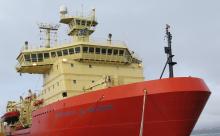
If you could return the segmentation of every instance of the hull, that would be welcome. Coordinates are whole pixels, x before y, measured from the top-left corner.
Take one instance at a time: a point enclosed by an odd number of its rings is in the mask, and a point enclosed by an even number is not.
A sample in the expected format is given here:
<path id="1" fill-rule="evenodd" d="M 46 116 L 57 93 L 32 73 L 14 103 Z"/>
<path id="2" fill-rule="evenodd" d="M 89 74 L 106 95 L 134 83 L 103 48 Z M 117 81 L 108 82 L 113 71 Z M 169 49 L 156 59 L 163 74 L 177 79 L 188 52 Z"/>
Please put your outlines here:
<path id="1" fill-rule="evenodd" d="M 16 131 L 11 135 L 16 136 L 64 136 L 112 136 L 112 135 L 119 136 L 125 135 L 128 136 L 139 136 L 141 127 L 141 123 L 143 127 L 142 136 L 189 136 L 199 117 L 208 99 L 210 92 L 203 80 L 196 78 L 186 77 L 188 78 L 173 78 L 158 80 L 148 81 L 109 88 L 68 98 L 51 104 L 33 112 L 33 119 L 31 128 Z M 145 98 L 144 96 L 144 90 L 148 91 Z"/>

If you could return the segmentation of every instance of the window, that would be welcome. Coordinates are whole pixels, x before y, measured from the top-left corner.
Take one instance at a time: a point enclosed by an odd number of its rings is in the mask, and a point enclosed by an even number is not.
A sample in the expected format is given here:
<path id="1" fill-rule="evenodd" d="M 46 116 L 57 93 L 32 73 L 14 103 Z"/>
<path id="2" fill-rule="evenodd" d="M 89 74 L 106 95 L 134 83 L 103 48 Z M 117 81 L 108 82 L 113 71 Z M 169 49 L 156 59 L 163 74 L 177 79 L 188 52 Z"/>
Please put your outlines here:
<path id="1" fill-rule="evenodd" d="M 67 92 L 63 92 L 62 95 L 63 97 L 67 97 Z"/>
<path id="2" fill-rule="evenodd" d="M 69 49 L 69 54 L 74 54 L 75 52 L 74 53 L 74 48 L 70 48 L 72 49 Z"/>
<path id="3" fill-rule="evenodd" d="M 91 24 L 91 22 L 89 20 L 87 23 L 87 26 L 90 26 Z"/>
<path id="4" fill-rule="evenodd" d="M 57 51 L 57 53 L 58 57 L 62 56 L 62 52 L 61 51 Z"/>
<path id="5" fill-rule="evenodd" d="M 96 81 L 92 80 L 92 84 L 93 83 Z"/>
<path id="6" fill-rule="evenodd" d="M 41 53 L 37 54 L 37 55 L 39 63 L 40 62 L 44 61 L 43 60 L 43 55 L 44 54 Z"/>
<path id="7" fill-rule="evenodd" d="M 37 55 L 35 54 L 31 54 L 32 63 L 33 62 L 37 62 Z"/>
<path id="8" fill-rule="evenodd" d="M 81 23 L 81 25 L 85 25 L 85 22 L 84 19 Z"/>
<path id="9" fill-rule="evenodd" d="M 114 49 L 113 52 L 114 55 L 118 55 L 118 50 Z"/>
<path id="10" fill-rule="evenodd" d="M 44 53 L 44 59 L 48 59 L 49 57 L 49 53 Z"/>
<path id="11" fill-rule="evenodd" d="M 80 20 L 76 20 L 76 24 L 79 25 L 80 25 Z"/>
<path id="12" fill-rule="evenodd" d="M 96 48 L 95 50 L 96 54 L 100 54 L 100 48 Z"/>
<path id="13" fill-rule="evenodd" d="M 76 84 L 76 80 L 73 80 L 73 84 Z"/>
<path id="14" fill-rule="evenodd" d="M 89 64 L 89 68 L 92 68 L 92 66 L 93 65 Z"/>
<path id="15" fill-rule="evenodd" d="M 89 47 L 89 53 L 94 53 L 94 48 L 93 47 Z"/>
<path id="16" fill-rule="evenodd" d="M 87 53 L 88 51 L 88 47 L 83 47 L 83 53 Z"/>
<path id="17" fill-rule="evenodd" d="M 124 50 L 119 50 L 119 56 L 123 56 L 124 54 Z"/>
<path id="18" fill-rule="evenodd" d="M 54 57 L 52 58 L 56 57 L 56 52 L 51 52 L 51 57 Z"/>
<path id="19" fill-rule="evenodd" d="M 64 56 L 68 55 L 68 50 L 66 49 L 67 50 L 63 50 L 63 54 Z"/>
<path id="20" fill-rule="evenodd" d="M 112 55 L 112 49 L 108 49 L 108 50 L 107 54 L 110 55 Z"/>
<path id="21" fill-rule="evenodd" d="M 104 48 L 102 48 L 102 54 L 106 54 L 106 49 Z"/>
<path id="22" fill-rule="evenodd" d="M 30 61 L 30 54 L 26 54 L 24 55 L 25 61 Z"/>
<path id="23" fill-rule="evenodd" d="M 76 47 L 75 49 L 75 53 L 80 53 L 80 47 Z"/>
<path id="24" fill-rule="evenodd" d="M 75 64 L 71 63 L 71 67 L 74 67 L 74 65 Z"/>

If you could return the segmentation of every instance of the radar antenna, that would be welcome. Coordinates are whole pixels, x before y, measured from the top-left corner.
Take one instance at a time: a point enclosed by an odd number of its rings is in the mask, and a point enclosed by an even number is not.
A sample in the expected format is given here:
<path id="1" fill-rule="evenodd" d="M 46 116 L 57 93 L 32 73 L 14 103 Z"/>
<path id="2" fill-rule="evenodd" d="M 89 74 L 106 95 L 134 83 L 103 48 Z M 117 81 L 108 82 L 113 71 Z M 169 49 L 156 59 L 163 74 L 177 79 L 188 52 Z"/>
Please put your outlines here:
<path id="1" fill-rule="evenodd" d="M 174 65 L 178 63 L 174 62 L 173 62 L 172 58 L 175 56 L 172 54 L 171 42 L 172 44 L 172 35 L 169 30 L 170 30 L 170 25 L 166 24 L 166 36 L 165 36 L 167 39 L 168 47 L 164 47 L 165 52 L 167 55 L 167 60 L 164 67 L 162 72 L 160 78 L 161 79 L 163 75 L 166 68 L 167 64 L 169 64 L 169 78 L 173 78 L 174 77 L 173 68 Z"/>
<path id="2" fill-rule="evenodd" d="M 45 39 L 41 38 L 46 41 L 45 46 L 46 48 L 50 48 L 51 46 L 51 34 L 53 31 L 56 36 L 59 26 L 60 25 L 54 25 L 43 23 L 39 24 L 38 24 L 40 31 L 41 32 L 45 32 L 46 36 L 46 38 Z M 57 41 L 57 38 L 55 38 L 55 41 Z"/>

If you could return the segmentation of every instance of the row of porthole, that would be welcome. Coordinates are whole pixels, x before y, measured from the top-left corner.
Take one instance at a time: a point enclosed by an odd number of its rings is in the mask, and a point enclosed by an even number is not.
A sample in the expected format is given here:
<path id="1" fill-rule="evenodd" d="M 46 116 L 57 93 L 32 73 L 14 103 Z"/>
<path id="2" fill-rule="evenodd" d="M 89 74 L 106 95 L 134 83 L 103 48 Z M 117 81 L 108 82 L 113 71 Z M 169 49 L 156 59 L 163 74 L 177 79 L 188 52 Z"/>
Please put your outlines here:
<path id="1" fill-rule="evenodd" d="M 43 112 L 42 113 L 32 116 L 35 117 L 36 117 L 44 115 L 54 111 L 54 109 L 49 111 Z"/>
<path id="2" fill-rule="evenodd" d="M 50 90 L 54 90 L 55 86 L 56 85 L 53 85 L 51 86 L 46 89 L 42 91 L 42 94 L 46 94 L 47 90 L 46 92 L 47 89 L 49 93 Z M 57 86 L 59 86 L 59 82 L 57 82 Z M 53 89 L 50 89 L 51 88 Z"/>

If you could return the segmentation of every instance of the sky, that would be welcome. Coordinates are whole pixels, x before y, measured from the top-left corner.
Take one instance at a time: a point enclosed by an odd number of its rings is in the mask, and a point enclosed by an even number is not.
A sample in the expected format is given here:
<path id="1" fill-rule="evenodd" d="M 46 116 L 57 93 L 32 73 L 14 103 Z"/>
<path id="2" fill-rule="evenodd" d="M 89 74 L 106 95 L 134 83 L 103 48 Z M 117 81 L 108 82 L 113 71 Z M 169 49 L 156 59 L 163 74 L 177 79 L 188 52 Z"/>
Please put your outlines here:
<path id="1" fill-rule="evenodd" d="M 164 64 L 166 60 L 166 56 L 164 53 L 164 46 L 166 46 L 166 41 L 164 40 L 165 32 L 165 24 L 170 24 L 173 36 L 172 47 L 173 45 L 174 60 L 178 63 L 174 68 L 175 76 L 193 76 L 203 78 L 212 92 L 211 96 L 195 128 L 203 128 L 220 126 L 220 109 L 218 105 L 220 105 L 220 60 L 220 15 L 219 0 L 119 0 L 61 0 L 21 0 L 17 1 L 13 0 L 0 0 L 0 34 L 1 44 L 0 63 L 0 83 L 1 87 L 0 96 L 0 114 L 4 113 L 6 104 L 8 100 L 16 100 L 29 89 L 36 90 L 40 90 L 42 83 L 42 77 L 39 75 L 24 74 L 21 76 L 16 72 L 15 67 L 17 63 L 16 58 L 25 41 L 29 41 L 31 45 L 41 45 L 39 30 L 37 24 L 43 22 L 55 24 L 59 22 L 59 6 L 66 5 L 70 13 L 75 14 L 77 10 L 86 12 L 96 7 L 96 15 L 99 23 L 92 37 L 99 39 L 102 38 L 107 38 L 108 33 L 113 33 L 112 39 L 126 42 L 127 46 L 137 54 L 143 60 L 144 68 L 144 73 L 146 80 L 158 79 L 161 73 Z M 58 40 L 63 41 L 68 38 L 66 34 L 66 26 L 61 25 Z"/>

